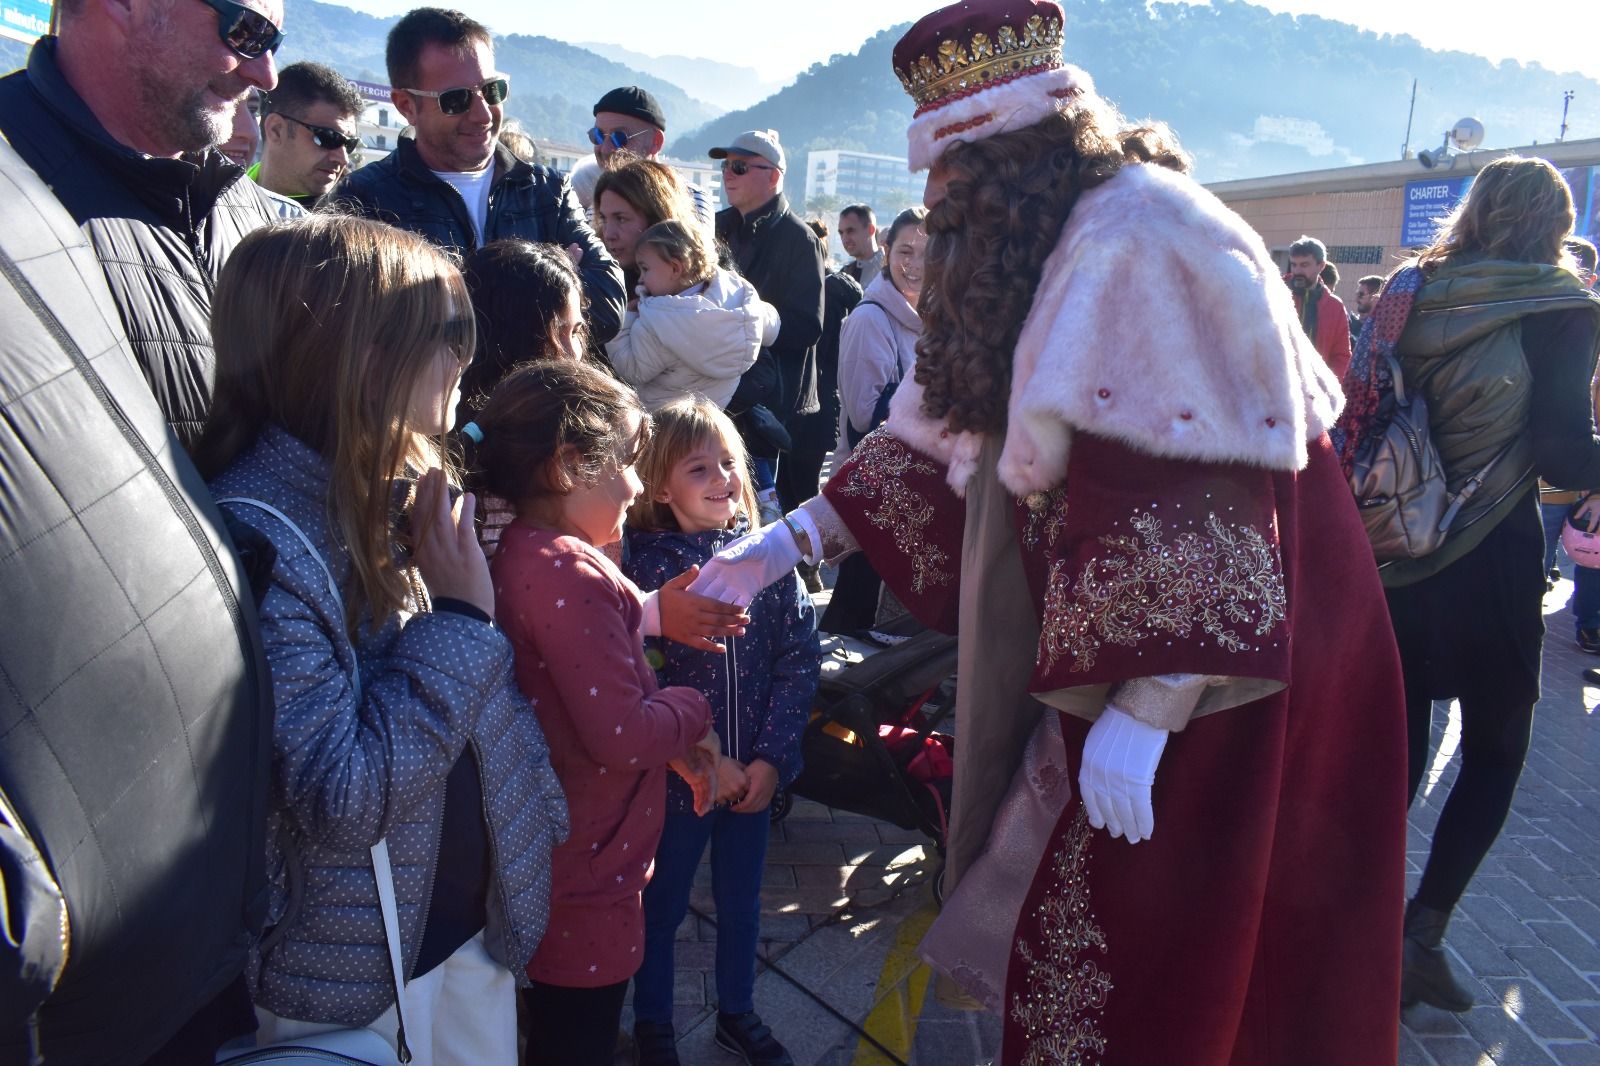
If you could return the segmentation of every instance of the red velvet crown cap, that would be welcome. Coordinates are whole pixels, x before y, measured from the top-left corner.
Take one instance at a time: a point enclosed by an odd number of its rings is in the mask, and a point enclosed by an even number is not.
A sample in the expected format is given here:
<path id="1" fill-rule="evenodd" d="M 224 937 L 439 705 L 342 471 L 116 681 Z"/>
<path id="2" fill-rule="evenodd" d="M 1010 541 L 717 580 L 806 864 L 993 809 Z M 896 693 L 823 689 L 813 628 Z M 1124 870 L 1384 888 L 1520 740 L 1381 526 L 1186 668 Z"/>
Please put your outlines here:
<path id="1" fill-rule="evenodd" d="M 969 92 L 1040 69 L 1062 66 L 1061 49 L 1064 16 L 1061 6 L 1052 0 L 964 0 L 933 12 L 916 22 L 897 44 L 892 55 L 896 74 L 918 105 L 918 112 L 941 105 L 964 91 Z"/>
<path id="2" fill-rule="evenodd" d="M 894 72 L 918 106 L 908 130 L 908 162 L 913 172 L 931 167 L 951 144 L 973 141 L 1035 124 L 1093 87 L 1087 75 L 1063 60 L 1064 15 L 1056 0 L 962 0 L 923 17 L 902 37 L 893 51 Z"/>

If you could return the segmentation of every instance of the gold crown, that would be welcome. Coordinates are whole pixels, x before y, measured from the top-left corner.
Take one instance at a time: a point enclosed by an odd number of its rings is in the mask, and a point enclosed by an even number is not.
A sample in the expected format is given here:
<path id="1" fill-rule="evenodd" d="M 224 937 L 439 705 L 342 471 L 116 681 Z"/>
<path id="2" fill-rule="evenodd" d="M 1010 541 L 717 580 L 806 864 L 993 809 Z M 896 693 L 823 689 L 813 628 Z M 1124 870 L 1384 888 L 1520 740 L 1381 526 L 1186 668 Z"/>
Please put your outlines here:
<path id="1" fill-rule="evenodd" d="M 935 54 L 924 54 L 906 68 L 896 67 L 895 73 L 918 106 L 918 111 L 956 97 L 970 95 L 997 81 L 1009 80 L 1034 69 L 1047 69 L 1062 65 L 1063 24 L 1061 20 L 1034 15 L 1018 29 L 1009 24 L 1003 25 L 994 38 L 981 31 L 972 34 L 970 41 L 940 40 Z"/>

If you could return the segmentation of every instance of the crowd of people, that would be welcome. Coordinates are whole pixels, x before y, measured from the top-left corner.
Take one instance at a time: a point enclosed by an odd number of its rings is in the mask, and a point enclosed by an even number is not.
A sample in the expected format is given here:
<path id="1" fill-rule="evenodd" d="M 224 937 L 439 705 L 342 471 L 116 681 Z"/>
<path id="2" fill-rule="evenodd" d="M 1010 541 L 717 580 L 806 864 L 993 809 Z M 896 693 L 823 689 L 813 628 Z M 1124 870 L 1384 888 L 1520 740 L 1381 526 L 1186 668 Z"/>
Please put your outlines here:
<path id="1" fill-rule="evenodd" d="M 793 1061 L 754 1001 L 762 878 L 773 799 L 796 780 L 821 665 L 819 632 L 868 632 L 898 612 L 958 636 L 957 765 L 947 838 L 946 907 L 921 946 L 945 988 L 1002 1015 L 1004 1064 L 1394 1062 L 1401 1005 L 1472 1006 L 1441 945 L 1453 910 L 1505 820 L 1530 739 L 1556 534 L 1600 532 L 1595 248 L 1575 235 L 1572 193 L 1548 162 L 1509 156 L 1485 166 L 1434 242 L 1388 274 L 1362 277 L 1348 313 L 1323 242 L 1303 236 L 1279 265 L 1250 227 L 1197 183 L 1171 130 L 1126 122 L 1063 55 L 1063 14 L 1053 0 L 970 0 L 927 14 L 895 46 L 894 71 L 914 102 L 907 154 L 928 176 L 924 204 L 884 218 L 856 203 L 834 220 L 848 263 L 830 264 L 827 222 L 801 218 L 782 192 L 789 161 L 777 131 L 752 129 L 719 146 L 723 210 L 659 159 L 668 120 L 647 90 L 620 86 L 593 104 L 594 183 L 585 189 L 511 144 L 491 32 L 461 11 L 418 7 L 390 30 L 385 62 L 405 131 L 388 157 L 356 167 L 361 94 L 316 62 L 277 67 L 281 0 L 61 0 L 60 24 L 0 86 L 0 394 L 4 394 L 0 673 L 0 1062 L 181 1066 L 322 1049 L 349 1062 L 610 1064 L 631 988 L 635 1062 L 674 1066 L 674 941 L 707 849 L 717 913 L 715 1043 L 753 1065 Z M 1373 515 L 1351 493 L 1405 395 L 1424 397 L 1448 509 L 1440 544 L 1405 558 L 1374 558 Z M 1463 757 L 1414 898 L 1405 900 L 1405 816 L 1426 767 L 1436 700 L 1460 702 Z M 1577 643 L 1600 654 L 1600 568 L 1577 567 Z M 1125 288 L 1135 271 L 1187 279 L 1153 316 Z M 827 612 L 813 608 L 825 564 L 838 569 Z"/>

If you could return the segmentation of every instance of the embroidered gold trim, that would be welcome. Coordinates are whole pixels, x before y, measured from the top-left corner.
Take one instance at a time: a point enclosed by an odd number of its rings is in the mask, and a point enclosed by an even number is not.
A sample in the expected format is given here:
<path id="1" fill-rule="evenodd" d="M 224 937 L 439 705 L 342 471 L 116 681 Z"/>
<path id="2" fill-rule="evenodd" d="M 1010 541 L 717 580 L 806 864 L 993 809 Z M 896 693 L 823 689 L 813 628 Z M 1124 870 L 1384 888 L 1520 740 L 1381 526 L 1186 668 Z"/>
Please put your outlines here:
<path id="1" fill-rule="evenodd" d="M 1203 530 L 1179 533 L 1169 545 L 1163 541 L 1162 522 L 1149 512 L 1137 512 L 1131 522 L 1139 536 L 1105 535 L 1099 541 L 1110 551 L 1087 562 L 1074 583 L 1063 560 L 1057 560 L 1050 569 L 1039 655 L 1049 669 L 1064 655 L 1072 657 L 1071 672 L 1090 670 L 1103 644 L 1130 647 L 1158 637 L 1188 638 L 1197 627 L 1223 650 L 1237 652 L 1260 650 L 1235 628 L 1252 629 L 1255 639 L 1265 638 L 1284 622 L 1287 601 L 1277 547 L 1255 527 L 1226 524 L 1214 513 L 1208 515 Z"/>
<path id="2" fill-rule="evenodd" d="M 893 536 L 896 546 L 910 558 L 912 566 L 912 590 L 923 593 L 929 584 L 948 585 L 953 575 L 945 567 L 950 558 L 944 550 L 927 540 L 925 530 L 934 518 L 934 506 L 925 496 L 908 488 L 902 480 L 910 472 L 937 476 L 938 470 L 933 464 L 920 459 L 891 434 L 880 430 L 869 434 L 856 448 L 848 478 L 839 491 L 845 496 L 872 496 L 881 501 L 879 506 L 867 513 L 868 520 L 878 529 L 888 530 Z"/>
<path id="3" fill-rule="evenodd" d="M 1060 67 L 1062 63 L 1063 26 L 1061 20 L 1034 15 L 1018 28 L 1008 23 L 1001 26 L 995 38 L 981 31 L 973 33 L 969 41 L 941 40 L 932 54 L 924 54 L 903 68 L 895 67 L 895 73 L 918 106 L 918 113 L 954 99 L 968 96 L 998 81 L 1010 80 L 1025 72 Z"/>
<path id="4" fill-rule="evenodd" d="M 1092 1066 L 1106 1050 L 1107 1040 L 1099 1028 L 1108 997 L 1114 986 L 1109 975 L 1089 953 L 1092 948 L 1103 956 L 1107 950 L 1106 939 L 1090 908 L 1090 892 L 1086 872 L 1091 833 L 1084 806 L 1080 803 L 1066 837 L 1051 859 L 1051 887 L 1036 910 L 1036 941 L 1018 937 L 1012 948 L 1028 967 L 1021 988 L 1011 994 L 1010 1018 L 1025 1031 L 1027 1043 L 1019 1066 Z"/>

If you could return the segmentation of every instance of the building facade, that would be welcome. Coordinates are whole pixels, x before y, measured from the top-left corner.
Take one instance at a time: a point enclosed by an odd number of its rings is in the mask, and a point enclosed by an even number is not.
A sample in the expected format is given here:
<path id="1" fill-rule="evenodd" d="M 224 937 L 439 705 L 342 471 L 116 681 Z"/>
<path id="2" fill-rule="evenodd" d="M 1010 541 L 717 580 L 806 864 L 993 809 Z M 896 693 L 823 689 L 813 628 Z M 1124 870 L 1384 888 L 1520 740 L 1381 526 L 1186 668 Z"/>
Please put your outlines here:
<path id="1" fill-rule="evenodd" d="M 809 151 L 806 167 L 805 200 L 808 205 L 817 202 L 839 207 L 851 203 L 867 203 L 881 217 L 890 216 L 907 206 L 921 203 L 925 177 L 910 172 L 907 158 L 840 149 L 825 149 Z"/>
<path id="2" fill-rule="evenodd" d="M 1577 213 L 1576 232 L 1593 240 L 1600 231 L 1600 138 L 1507 149 L 1464 151 L 1428 169 L 1416 159 L 1217 183 L 1206 186 L 1258 232 L 1285 271 L 1288 245 L 1303 234 L 1322 239 L 1341 276 L 1335 293 L 1351 305 L 1359 278 L 1370 274 L 1387 275 L 1417 248 L 1431 242 L 1439 221 L 1460 202 L 1476 173 L 1494 159 L 1513 154 L 1545 158 L 1562 171 L 1572 187 Z"/>

